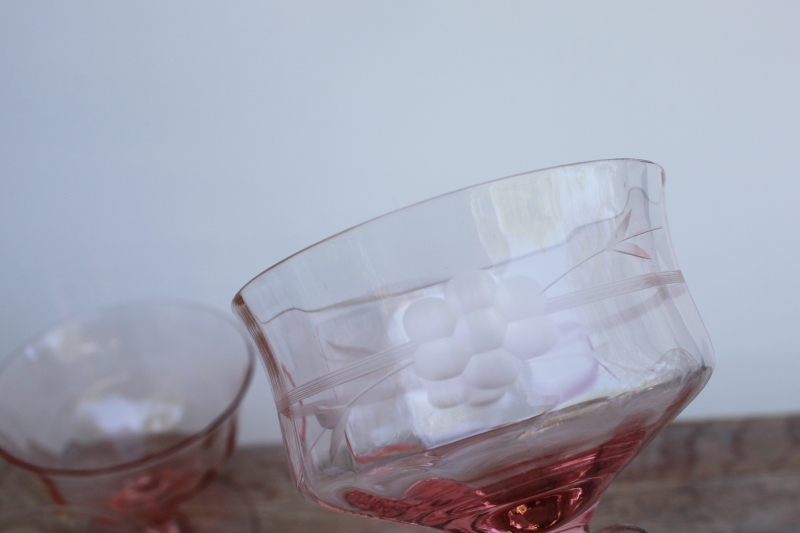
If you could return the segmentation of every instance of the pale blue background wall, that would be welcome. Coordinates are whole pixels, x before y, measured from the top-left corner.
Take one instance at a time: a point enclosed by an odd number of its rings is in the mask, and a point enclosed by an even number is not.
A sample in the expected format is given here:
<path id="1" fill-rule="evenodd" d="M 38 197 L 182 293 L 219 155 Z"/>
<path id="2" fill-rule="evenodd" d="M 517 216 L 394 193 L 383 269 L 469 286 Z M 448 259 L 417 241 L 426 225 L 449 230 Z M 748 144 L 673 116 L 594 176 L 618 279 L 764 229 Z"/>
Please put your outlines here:
<path id="1" fill-rule="evenodd" d="M 799 305 L 800 145 L 800 4 L 793 1 L 540 1 L 507 1 L 155 2 L 38 2 L 4 0 L 0 7 L 0 353 L 5 353 L 44 326 L 68 314 L 102 304 L 160 296 L 194 299 L 226 309 L 238 288 L 269 265 L 330 234 L 398 207 L 480 181 L 549 166 L 610 157 L 635 157 L 655 160 L 667 170 L 670 220 L 675 249 L 718 353 L 718 369 L 710 384 L 684 416 L 700 417 L 800 411 Z M 277 422 L 265 378 L 260 374 L 245 404 L 243 436 L 246 441 L 278 439 Z"/>

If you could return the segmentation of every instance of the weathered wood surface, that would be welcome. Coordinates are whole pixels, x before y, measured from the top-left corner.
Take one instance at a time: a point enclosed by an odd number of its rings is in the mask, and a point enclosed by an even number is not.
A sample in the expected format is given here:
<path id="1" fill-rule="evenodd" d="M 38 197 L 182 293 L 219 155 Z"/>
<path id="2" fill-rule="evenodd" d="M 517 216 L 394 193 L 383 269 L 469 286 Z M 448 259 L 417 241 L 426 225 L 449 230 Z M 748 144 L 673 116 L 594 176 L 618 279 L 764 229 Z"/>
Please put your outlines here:
<path id="1" fill-rule="evenodd" d="M 597 529 L 615 523 L 633 523 L 655 533 L 800 533 L 800 416 L 680 423 L 667 427 L 614 481 L 601 500 L 593 524 Z M 305 502 L 297 493 L 289 478 L 283 450 L 276 446 L 266 447 L 243 447 L 237 451 L 222 475 L 207 491 L 185 505 L 184 512 L 207 524 L 204 530 L 226 533 L 250 532 L 275 533 L 408 533 L 427 531 L 421 528 L 356 517 L 326 510 Z M 34 506 L 47 500 L 37 478 L 0 461 L 0 508 Z M 230 521 L 231 505 L 235 506 L 239 527 L 231 527 Z"/>

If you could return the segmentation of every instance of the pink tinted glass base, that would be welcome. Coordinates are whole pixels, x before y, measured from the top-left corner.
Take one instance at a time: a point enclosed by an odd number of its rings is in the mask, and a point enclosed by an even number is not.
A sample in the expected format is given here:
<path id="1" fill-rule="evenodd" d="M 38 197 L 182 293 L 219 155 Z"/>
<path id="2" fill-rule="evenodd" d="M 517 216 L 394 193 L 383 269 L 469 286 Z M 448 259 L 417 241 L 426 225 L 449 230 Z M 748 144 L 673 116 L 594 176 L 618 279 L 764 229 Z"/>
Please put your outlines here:
<path id="1" fill-rule="evenodd" d="M 610 437 L 598 445 L 587 447 L 580 443 L 586 438 L 580 432 L 591 433 L 599 417 L 585 409 L 572 412 L 573 420 L 563 416 L 548 427 L 533 428 L 523 423 L 484 435 L 470 443 L 461 442 L 453 451 L 443 451 L 439 458 L 461 454 L 462 461 L 448 465 L 460 478 L 449 479 L 441 475 L 422 476 L 399 496 L 383 496 L 392 477 L 406 474 L 388 469 L 385 475 L 372 477 L 374 486 L 330 488 L 331 492 L 340 494 L 342 504 L 333 506 L 317 499 L 319 504 L 336 510 L 451 531 L 495 533 L 535 531 L 551 533 L 586 531 L 600 496 L 614 477 L 693 397 L 708 378 L 708 372 L 699 371 L 680 382 L 669 382 L 653 388 L 648 394 L 637 393 L 599 407 L 605 411 L 618 412 L 623 420 L 610 433 Z M 554 439 L 565 426 L 573 441 L 563 441 L 563 448 L 532 456 L 512 443 L 533 429 L 541 440 Z M 650 423 L 640 424 L 641 420 L 654 409 L 656 399 L 667 402 L 661 415 Z M 475 469 L 483 469 L 477 476 L 468 474 Z M 519 460 L 519 454 L 528 455 L 528 459 Z"/>

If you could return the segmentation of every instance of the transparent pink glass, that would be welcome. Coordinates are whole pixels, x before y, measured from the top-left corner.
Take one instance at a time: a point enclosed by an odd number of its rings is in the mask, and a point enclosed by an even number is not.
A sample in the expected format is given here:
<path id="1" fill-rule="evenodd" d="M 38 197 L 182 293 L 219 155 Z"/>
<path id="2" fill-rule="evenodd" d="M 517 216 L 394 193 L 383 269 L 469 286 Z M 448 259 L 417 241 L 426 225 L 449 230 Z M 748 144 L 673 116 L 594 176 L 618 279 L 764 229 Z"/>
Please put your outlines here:
<path id="1" fill-rule="evenodd" d="M 61 322 L 20 347 L 0 363 L 0 454 L 10 462 L 39 474 L 55 502 L 84 505 L 106 510 L 146 523 L 152 531 L 173 532 L 191 530 L 189 517 L 180 517 L 177 506 L 203 489 L 226 462 L 235 447 L 237 409 L 251 379 L 254 363 L 254 349 L 234 317 L 201 306 L 169 303 L 150 303 L 107 308 Z"/>
<path id="2" fill-rule="evenodd" d="M 711 345 L 672 251 L 665 214 L 663 169 L 641 160 L 607 160 L 542 170 L 485 183 L 413 205 L 342 232 L 278 263 L 247 284 L 234 299 L 233 308 L 246 324 L 268 368 L 293 474 L 302 494 L 330 509 L 458 532 L 586 532 L 597 500 L 618 471 L 701 390 L 710 375 L 714 360 Z M 607 531 L 638 531 L 622 526 Z"/>
<path id="3" fill-rule="evenodd" d="M 0 513 L 0 533 L 143 533 L 143 529 L 119 516 L 95 509 L 76 506 L 58 506 L 54 505 L 25 509 L 6 510 Z"/>

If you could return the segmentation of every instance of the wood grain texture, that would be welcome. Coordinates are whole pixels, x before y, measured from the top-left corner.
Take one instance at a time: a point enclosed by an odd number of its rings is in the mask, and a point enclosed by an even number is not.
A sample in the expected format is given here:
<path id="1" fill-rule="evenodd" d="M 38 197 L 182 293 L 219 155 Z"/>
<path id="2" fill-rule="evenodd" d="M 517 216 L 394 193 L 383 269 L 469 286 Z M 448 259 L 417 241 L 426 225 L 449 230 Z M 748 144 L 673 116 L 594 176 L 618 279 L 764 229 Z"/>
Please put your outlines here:
<path id="1" fill-rule="evenodd" d="M 593 524 L 598 529 L 616 523 L 635 524 L 653 533 L 800 533 L 800 416 L 678 423 L 668 426 L 614 481 L 601 499 Z M 265 533 L 407 533 L 427 531 L 423 528 L 357 517 L 322 509 L 303 500 L 290 480 L 285 455 L 279 446 L 245 447 L 238 449 L 222 474 L 208 490 L 208 494 L 199 496 L 183 506 L 184 512 L 208 522 L 208 530 L 214 530 L 215 517 L 225 514 L 228 499 L 217 497 L 221 494 L 230 495 L 247 509 L 247 529 Z M 30 507 L 49 501 L 36 477 L 0 461 L 0 509 Z"/>

